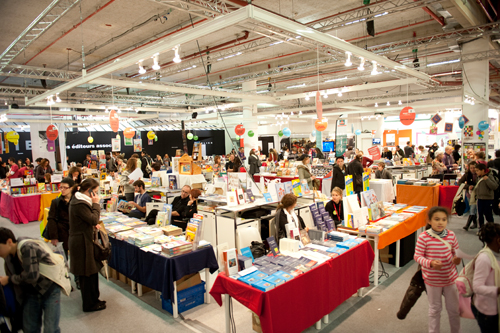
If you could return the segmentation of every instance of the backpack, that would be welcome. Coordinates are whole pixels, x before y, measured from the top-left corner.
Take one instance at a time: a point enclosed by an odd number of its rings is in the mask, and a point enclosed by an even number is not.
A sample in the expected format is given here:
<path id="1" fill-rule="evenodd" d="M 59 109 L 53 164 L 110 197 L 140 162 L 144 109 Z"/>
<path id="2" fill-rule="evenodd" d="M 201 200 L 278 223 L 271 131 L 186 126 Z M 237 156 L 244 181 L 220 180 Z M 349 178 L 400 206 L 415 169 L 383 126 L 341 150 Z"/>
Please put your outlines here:
<path id="1" fill-rule="evenodd" d="M 146 157 L 145 159 L 147 164 L 145 168 L 145 170 L 148 172 L 146 173 L 151 173 L 152 171 L 151 163 L 150 162 L 150 158 Z"/>
<path id="2" fill-rule="evenodd" d="M 105 231 L 95 228 L 94 231 L 94 241 L 93 239 L 94 247 L 94 259 L 99 262 L 101 261 L 108 260 L 111 254 L 111 244 L 110 244 L 108 236 Z"/>
<path id="3" fill-rule="evenodd" d="M 465 184 L 461 184 L 454 198 L 452 210 L 452 214 L 455 213 L 459 216 L 462 216 L 464 213 L 466 208 L 465 197 L 466 190 L 465 188 Z"/>
<path id="4" fill-rule="evenodd" d="M 62 291 L 66 296 L 70 296 L 71 288 L 70 277 L 68 271 L 66 263 L 62 255 L 54 253 L 47 243 L 42 240 L 38 239 L 27 239 L 19 242 L 17 250 L 18 256 L 22 263 L 22 255 L 21 250 L 22 246 L 28 242 L 32 242 L 37 244 L 42 250 L 50 255 L 50 260 L 54 263 L 53 265 L 41 262 L 39 264 L 39 271 L 41 275 L 52 281 L 60 286 Z"/>
<path id="5" fill-rule="evenodd" d="M 460 294 L 465 297 L 470 297 L 474 294 L 473 289 L 473 280 L 474 276 L 475 264 L 477 257 L 482 253 L 486 253 L 489 257 L 491 261 L 493 269 L 496 269 L 500 270 L 500 268 L 496 259 L 490 249 L 486 246 L 463 268 L 455 282 L 458 287 L 459 283 L 463 288 L 457 288 L 460 290 L 466 290 Z"/>

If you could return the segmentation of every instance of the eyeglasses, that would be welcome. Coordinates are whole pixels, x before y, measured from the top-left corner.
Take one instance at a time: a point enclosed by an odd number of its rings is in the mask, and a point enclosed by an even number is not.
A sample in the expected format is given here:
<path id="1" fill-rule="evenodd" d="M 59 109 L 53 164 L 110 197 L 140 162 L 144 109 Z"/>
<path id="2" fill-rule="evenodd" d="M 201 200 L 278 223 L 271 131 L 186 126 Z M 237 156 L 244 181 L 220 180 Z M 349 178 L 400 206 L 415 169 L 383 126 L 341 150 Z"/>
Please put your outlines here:
<path id="1" fill-rule="evenodd" d="M 60 190 L 65 190 L 70 189 L 70 187 L 64 186 L 60 186 Z"/>
<path id="2" fill-rule="evenodd" d="M 182 190 L 182 194 L 183 193 L 189 194 L 191 192 Z"/>

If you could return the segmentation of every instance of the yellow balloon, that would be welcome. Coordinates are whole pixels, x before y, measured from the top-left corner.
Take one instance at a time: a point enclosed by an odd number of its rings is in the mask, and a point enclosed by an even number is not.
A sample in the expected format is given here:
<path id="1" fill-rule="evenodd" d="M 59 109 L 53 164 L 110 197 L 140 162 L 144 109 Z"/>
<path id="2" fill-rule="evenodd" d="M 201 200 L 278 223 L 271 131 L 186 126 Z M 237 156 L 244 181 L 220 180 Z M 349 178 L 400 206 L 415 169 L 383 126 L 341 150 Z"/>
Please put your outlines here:
<path id="1" fill-rule="evenodd" d="M 88 138 L 88 142 L 91 143 L 93 143 L 94 139 L 93 137 L 89 136 Z"/>
<path id="2" fill-rule="evenodd" d="M 13 144 L 17 145 L 19 140 L 19 135 L 18 133 L 14 131 L 11 131 L 6 134 L 6 139 L 10 142 L 15 143 Z"/>
<path id="3" fill-rule="evenodd" d="M 152 140 L 154 139 L 156 135 L 154 131 L 149 131 L 147 134 L 148 139 Z"/>

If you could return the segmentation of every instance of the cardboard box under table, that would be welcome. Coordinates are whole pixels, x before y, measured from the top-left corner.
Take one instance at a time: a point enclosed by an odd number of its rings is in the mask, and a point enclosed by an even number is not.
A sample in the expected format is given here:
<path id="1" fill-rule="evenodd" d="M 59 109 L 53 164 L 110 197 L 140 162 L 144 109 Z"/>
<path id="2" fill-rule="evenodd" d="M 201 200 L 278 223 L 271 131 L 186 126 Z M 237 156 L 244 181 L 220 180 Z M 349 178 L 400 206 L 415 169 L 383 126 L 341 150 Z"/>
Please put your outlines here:
<path id="1" fill-rule="evenodd" d="M 262 332 L 270 333 L 281 332 L 301 332 L 315 324 L 317 329 L 321 329 L 321 319 L 327 324 L 329 313 L 355 293 L 361 288 L 369 286 L 369 277 L 374 257 L 373 251 L 368 242 L 362 242 L 361 244 L 297 277 L 265 293 L 242 282 L 228 277 L 223 273 L 219 273 L 210 293 L 221 307 L 222 305 L 222 295 L 225 294 L 224 304 L 225 308 L 226 332 L 230 332 L 229 305 L 229 300 L 231 296 L 259 316 Z"/>
<path id="2" fill-rule="evenodd" d="M 132 289 L 134 290 L 134 283 L 138 284 L 137 290 L 139 295 L 140 289 L 145 286 L 162 293 L 162 297 L 166 300 L 172 299 L 174 303 L 173 312 L 174 319 L 178 317 L 177 284 L 173 282 L 181 280 L 185 276 L 205 270 L 207 284 L 210 285 L 210 275 L 219 269 L 213 248 L 209 246 L 190 253 L 170 258 L 157 254 L 143 251 L 138 247 L 127 242 L 109 237 L 112 247 L 112 254 L 109 262 L 109 266 L 117 271 L 120 275 L 123 275 L 132 280 Z M 209 298 L 206 294 L 205 302 L 209 304 Z"/>

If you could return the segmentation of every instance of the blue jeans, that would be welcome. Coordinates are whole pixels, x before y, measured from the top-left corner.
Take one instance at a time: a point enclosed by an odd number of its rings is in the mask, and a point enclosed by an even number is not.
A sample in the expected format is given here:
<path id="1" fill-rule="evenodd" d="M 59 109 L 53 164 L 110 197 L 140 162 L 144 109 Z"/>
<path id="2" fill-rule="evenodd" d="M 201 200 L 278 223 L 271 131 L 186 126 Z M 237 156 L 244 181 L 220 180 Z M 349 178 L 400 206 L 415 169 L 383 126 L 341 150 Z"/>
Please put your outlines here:
<path id="1" fill-rule="evenodd" d="M 43 333 L 59 333 L 60 331 L 59 325 L 60 315 L 60 287 L 54 283 L 53 286 L 43 295 L 39 294 L 30 294 L 26 293 L 25 296 L 23 308 L 23 331 L 26 333 L 36 333 L 41 332 L 42 324 L 42 312 L 43 314 Z"/>
<path id="2" fill-rule="evenodd" d="M 499 331 L 498 326 L 499 325 L 498 318 L 498 314 L 493 316 L 485 315 L 477 310 L 477 309 L 471 301 L 471 309 L 477 321 L 481 331 L 481 333 L 497 332 Z"/>
<path id="3" fill-rule="evenodd" d="M 492 210 L 493 200 L 491 200 L 477 199 L 477 204 L 478 218 L 479 228 L 482 228 L 484 224 L 485 217 L 487 222 L 494 222 Z"/>

